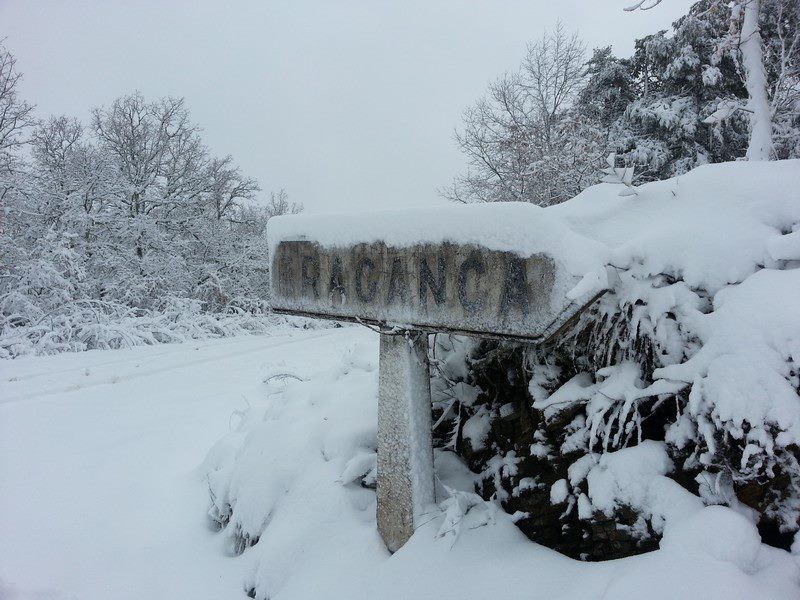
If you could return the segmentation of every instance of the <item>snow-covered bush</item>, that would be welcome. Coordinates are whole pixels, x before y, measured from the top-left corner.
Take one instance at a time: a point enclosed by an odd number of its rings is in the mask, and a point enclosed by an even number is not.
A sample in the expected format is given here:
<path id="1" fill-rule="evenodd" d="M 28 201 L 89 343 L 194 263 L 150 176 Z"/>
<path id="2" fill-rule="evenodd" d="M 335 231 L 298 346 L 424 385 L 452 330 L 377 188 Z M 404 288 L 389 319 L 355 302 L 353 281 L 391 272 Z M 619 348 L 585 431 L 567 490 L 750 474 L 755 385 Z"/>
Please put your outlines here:
<path id="1" fill-rule="evenodd" d="M 617 186 L 600 185 L 559 206 L 548 209 L 586 237 L 607 246 L 608 290 L 566 334 L 537 349 L 496 342 L 438 344 L 436 393 L 439 443 L 458 452 L 481 477 L 480 493 L 501 500 L 508 511 L 528 513 L 517 523 L 530 537 L 577 557 L 606 558 L 654 548 L 662 530 L 651 501 L 637 499 L 634 480 L 615 490 L 603 484 L 599 473 L 611 468 L 610 458 L 640 445 L 650 447 L 656 471 L 711 504 L 727 504 L 756 520 L 766 540 L 788 548 L 800 525 L 800 391 L 797 358 L 800 354 L 800 246 L 796 243 L 800 222 L 800 161 L 785 161 L 766 164 L 731 163 L 701 167 L 679 178 L 637 187 L 637 195 L 620 198 Z"/>
<path id="2" fill-rule="evenodd" d="M 254 305 L 233 302 L 221 310 L 211 312 L 205 311 L 200 300 L 175 297 L 160 298 L 151 309 L 138 309 L 116 302 L 89 299 L 65 301 L 56 308 L 46 313 L 29 308 L 28 314 L 42 314 L 33 320 L 26 317 L 24 324 L 18 321 L 12 324 L 18 312 L 5 317 L 0 328 L 0 358 L 9 358 L 29 354 L 55 354 L 61 352 L 94 349 L 112 349 L 200 339 L 266 333 L 277 323 L 287 321 L 284 317 L 271 314 L 265 305 L 258 303 Z M 5 299 L 9 304 L 16 299 L 22 305 L 26 304 L 25 299 L 15 294 Z M 305 327 L 316 325 L 303 319 L 289 320 Z"/>

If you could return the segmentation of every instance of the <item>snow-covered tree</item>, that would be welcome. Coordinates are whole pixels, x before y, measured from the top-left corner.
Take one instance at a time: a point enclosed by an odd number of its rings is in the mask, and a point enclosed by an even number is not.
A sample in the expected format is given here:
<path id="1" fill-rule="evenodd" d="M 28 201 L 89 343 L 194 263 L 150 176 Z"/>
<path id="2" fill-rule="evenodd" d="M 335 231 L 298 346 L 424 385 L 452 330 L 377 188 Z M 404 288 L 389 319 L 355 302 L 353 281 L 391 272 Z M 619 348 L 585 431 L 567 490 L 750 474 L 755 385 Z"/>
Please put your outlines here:
<path id="1" fill-rule="evenodd" d="M 613 126 L 612 149 L 619 152 L 629 165 L 636 165 L 640 177 L 645 180 L 660 179 L 685 172 L 700 164 L 730 160 L 745 155 L 748 137 L 748 120 L 745 112 L 741 110 L 746 91 L 739 75 L 735 54 L 719 51 L 728 32 L 729 16 L 726 8 L 704 1 L 694 5 L 688 14 L 674 23 L 672 33 L 660 32 L 637 41 L 634 56 L 626 63 L 636 86 L 636 96 L 624 109 Z"/>
<path id="2" fill-rule="evenodd" d="M 760 26 L 772 121 L 773 156 L 780 159 L 800 156 L 800 4 L 792 0 L 762 0 Z"/>
<path id="3" fill-rule="evenodd" d="M 220 220 L 232 217 L 243 201 L 254 199 L 260 190 L 258 183 L 254 180 L 243 176 L 238 168 L 234 166 L 232 157 L 229 155 L 221 159 L 217 158 L 212 159 L 208 165 L 209 190 L 207 196 L 210 202 L 210 208 L 213 218 Z"/>
<path id="4" fill-rule="evenodd" d="M 13 56 L 2 54 L 5 115 L 18 115 L 2 129 L 4 166 L 2 200 L 0 227 L 0 355 L 107 347 L 179 339 L 186 335 L 218 335 L 224 331 L 241 331 L 241 322 L 251 329 L 264 326 L 257 320 L 268 311 L 268 276 L 264 230 L 271 216 L 302 210 L 282 190 L 262 200 L 258 183 L 241 172 L 231 157 L 215 158 L 207 151 L 182 99 L 166 98 L 150 101 L 136 92 L 95 110 L 89 128 L 69 116 L 52 117 L 34 124 L 30 105 L 17 97 Z M 219 319 L 235 319 L 222 327 Z"/>
<path id="5" fill-rule="evenodd" d="M 585 46 L 576 35 L 569 35 L 560 24 L 556 29 L 530 45 L 520 68 L 515 72 L 506 74 L 490 85 L 487 95 L 464 112 L 464 128 L 456 133 L 457 144 L 468 159 L 468 172 L 455 180 L 452 187 L 442 193 L 447 197 L 460 202 L 487 201 L 524 201 L 546 206 L 566 200 L 597 180 L 597 169 L 604 155 L 601 140 L 582 112 L 572 109 L 584 78 Z"/>
<path id="6" fill-rule="evenodd" d="M 800 12 L 800 5 L 794 0 L 737 0 L 730 2 L 719 0 L 703 0 L 695 5 L 691 10 L 699 19 L 712 12 L 726 14 L 728 19 L 728 32 L 717 39 L 717 56 L 731 52 L 743 72 L 743 80 L 747 93 L 747 105 L 736 107 L 749 113 L 750 134 L 746 155 L 747 160 L 769 160 L 776 155 L 774 140 L 776 129 L 776 120 L 780 118 L 778 108 L 787 93 L 794 97 L 795 105 L 790 111 L 797 115 L 798 16 Z M 662 0 L 640 0 L 624 10 L 648 10 L 660 4 Z M 714 114 L 709 122 L 715 122 L 734 113 L 734 106 L 729 104 Z"/>
<path id="7" fill-rule="evenodd" d="M 743 0 L 733 6 L 732 21 L 741 21 L 739 36 L 742 61 L 746 74 L 745 81 L 749 96 L 748 109 L 751 113 L 751 135 L 746 155 L 749 160 L 770 160 L 773 151 L 772 134 L 772 113 L 767 93 L 767 83 L 762 42 L 759 26 L 760 0 Z"/>
<path id="8" fill-rule="evenodd" d="M 18 157 L 15 152 L 25 141 L 25 133 L 34 125 L 33 112 L 33 106 L 22 99 L 19 94 L 19 84 L 22 74 L 17 70 L 15 57 L 0 43 L 0 202 L 13 185 L 11 178 L 16 167 Z"/>
<path id="9" fill-rule="evenodd" d="M 573 38 L 567 42 L 562 29 L 531 46 L 520 71 L 505 75 L 490 86 L 488 94 L 464 113 L 464 126 L 455 139 L 468 160 L 468 170 L 442 195 L 460 202 L 519 200 L 545 205 L 562 201 L 600 180 L 605 157 L 614 152 L 625 167 L 635 166 L 637 182 L 666 178 L 703 164 L 745 159 L 797 157 L 800 134 L 800 40 L 798 32 L 800 5 L 792 0 L 741 0 L 730 5 L 718 0 L 700 0 L 668 30 L 638 39 L 631 58 L 616 58 L 609 48 L 600 48 L 579 68 L 583 47 Z M 634 3 L 630 10 L 655 8 L 659 1 Z"/>

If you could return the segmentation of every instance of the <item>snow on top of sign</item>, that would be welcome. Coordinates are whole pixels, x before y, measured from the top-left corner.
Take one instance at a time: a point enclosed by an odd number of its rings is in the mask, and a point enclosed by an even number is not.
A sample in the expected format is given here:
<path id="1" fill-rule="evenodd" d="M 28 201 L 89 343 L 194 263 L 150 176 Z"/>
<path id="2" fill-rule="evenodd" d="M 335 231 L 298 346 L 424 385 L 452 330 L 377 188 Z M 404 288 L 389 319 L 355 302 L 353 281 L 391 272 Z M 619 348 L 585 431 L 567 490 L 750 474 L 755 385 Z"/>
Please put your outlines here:
<path id="1" fill-rule="evenodd" d="M 283 240 L 312 240 L 327 248 L 382 241 L 393 247 L 446 242 L 478 245 L 494 250 L 515 252 L 525 257 L 540 252 L 549 253 L 572 274 L 593 281 L 592 287 L 601 287 L 606 282 L 597 276 L 605 265 L 627 269 L 635 265 L 641 274 L 669 273 L 683 279 L 691 287 L 701 287 L 713 293 L 729 283 L 741 281 L 761 266 L 772 266 L 796 245 L 778 242 L 800 220 L 800 160 L 761 163 L 728 163 L 704 166 L 676 178 L 639 186 L 636 195 L 619 197 L 619 185 L 603 184 L 591 187 L 570 201 L 548 208 L 513 202 L 349 213 L 290 215 L 272 218 L 268 227 L 270 252 Z"/>
<path id="2" fill-rule="evenodd" d="M 493 250 L 514 252 L 525 257 L 541 252 L 547 252 L 557 259 L 574 275 L 581 275 L 599 267 L 607 256 L 608 248 L 572 230 L 564 220 L 550 214 L 543 208 L 528 203 L 511 202 L 505 203 L 440 206 L 428 208 L 393 209 L 354 213 L 284 215 L 270 219 L 268 227 L 269 244 L 271 253 L 280 241 L 308 240 L 316 242 L 325 247 L 345 247 L 357 244 L 383 241 L 387 246 L 401 248 L 430 243 L 472 244 Z"/>

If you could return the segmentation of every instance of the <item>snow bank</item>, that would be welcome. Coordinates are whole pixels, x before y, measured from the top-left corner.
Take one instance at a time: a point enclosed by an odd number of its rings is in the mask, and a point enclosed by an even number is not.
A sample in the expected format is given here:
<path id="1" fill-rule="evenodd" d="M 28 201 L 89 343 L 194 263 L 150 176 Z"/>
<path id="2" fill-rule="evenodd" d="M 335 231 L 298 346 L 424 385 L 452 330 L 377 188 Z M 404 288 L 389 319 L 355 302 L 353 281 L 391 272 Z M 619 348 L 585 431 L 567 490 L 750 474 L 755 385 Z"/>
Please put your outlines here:
<path id="1" fill-rule="evenodd" d="M 612 518 L 617 508 L 624 506 L 635 508 L 640 515 L 648 520 L 658 533 L 664 532 L 665 524 L 679 522 L 704 507 L 701 499 L 693 495 L 665 475 L 673 471 L 673 465 L 662 443 L 647 440 L 638 445 L 597 457 L 597 463 L 587 473 L 588 496 L 594 509 L 600 510 Z"/>
<path id="2" fill-rule="evenodd" d="M 320 499 L 313 488 L 340 480 L 348 482 L 359 479 L 374 469 L 376 403 L 364 400 L 374 392 L 377 384 L 377 358 L 351 348 L 342 358 L 337 369 L 323 373 L 270 372 L 266 375 L 267 393 L 271 399 L 266 407 L 248 412 L 239 427 L 239 433 L 223 440 L 210 453 L 205 465 L 209 472 L 209 486 L 214 502 L 212 515 L 219 524 L 229 526 L 235 533 L 234 547 L 240 551 L 260 538 L 265 527 L 276 515 L 290 513 L 300 505 L 307 510 Z M 283 519 L 275 519 L 271 531 L 281 530 Z M 292 527 L 305 526 L 295 522 Z"/>
<path id="3" fill-rule="evenodd" d="M 374 518 L 376 370 L 374 349 L 351 349 L 335 371 L 299 373 L 272 379 L 265 405 L 248 412 L 240 426 L 211 453 L 207 466 L 213 500 L 211 517 L 223 527 L 232 549 L 257 558 L 246 587 L 256 598 L 361 597 L 403 598 L 420 597 L 586 598 L 588 589 L 618 600 L 647 598 L 800 598 L 800 569 L 796 556 L 761 544 L 751 510 L 726 495 L 731 476 L 739 483 L 771 481 L 780 473 L 785 487 L 770 486 L 762 510 L 785 530 L 794 532 L 800 515 L 798 445 L 800 438 L 800 309 L 800 252 L 800 161 L 707 165 L 674 179 L 636 187 L 636 195 L 620 197 L 618 185 L 602 184 L 561 205 L 546 209 L 521 204 L 461 206 L 422 211 L 393 211 L 356 215 L 280 217 L 270 221 L 270 247 L 285 239 L 309 239 L 330 247 L 382 240 L 394 247 L 447 241 L 527 254 L 549 251 L 589 287 L 608 268 L 614 275 L 594 317 L 648 336 L 655 352 L 642 362 L 620 342 L 622 351 L 601 356 L 592 372 L 579 373 L 550 392 L 534 376 L 529 392 L 546 416 L 581 403 L 584 435 L 570 436 L 560 452 L 585 452 L 548 492 L 551 502 L 577 506 L 581 520 L 631 507 L 642 517 L 632 528 L 664 535 L 659 551 L 610 563 L 588 564 L 573 561 L 528 541 L 499 506 L 474 495 L 475 478 L 448 452 L 437 455 L 439 506 L 400 551 L 389 557 L 378 538 Z M 659 442 L 642 440 L 642 409 L 666 401 L 675 407 L 675 419 Z M 715 484 L 700 482 L 700 496 L 690 493 L 669 476 L 678 471 L 717 475 Z M 485 446 L 489 418 L 476 412 L 463 433 L 479 447 Z M 613 347 L 620 338 L 603 338 Z M 511 462 L 525 458 L 508 453 Z"/>
<path id="4" fill-rule="evenodd" d="M 474 477 L 451 452 L 436 453 L 438 506 L 402 549 L 390 556 L 378 536 L 375 517 L 374 466 L 377 394 L 376 347 L 362 342 L 345 348 L 338 366 L 318 371 L 310 364 L 300 373 L 271 368 L 266 374 L 265 399 L 243 414 L 238 427 L 211 450 L 205 464 L 213 500 L 210 516 L 226 528 L 219 534 L 228 540 L 229 551 L 251 566 L 243 586 L 254 598 L 278 600 L 317 598 L 500 598 L 578 600 L 607 589 L 605 597 L 623 600 L 691 598 L 780 600 L 800 595 L 800 566 L 790 554 L 761 545 L 754 525 L 727 507 L 702 508 L 702 502 L 663 475 L 672 467 L 660 444 L 651 444 L 608 455 L 589 468 L 590 492 L 596 508 L 621 499 L 665 512 L 663 549 L 649 554 L 605 563 L 582 563 L 529 542 L 502 508 L 473 494 Z"/>
<path id="5" fill-rule="evenodd" d="M 702 166 L 678 177 L 637 187 L 637 196 L 619 197 L 619 186 L 602 184 L 589 188 L 572 200 L 547 209 L 548 214 L 564 221 L 570 229 L 610 248 L 610 264 L 621 269 L 633 269 L 639 276 L 669 274 L 693 288 L 702 288 L 712 294 L 729 284 L 740 282 L 761 268 L 775 268 L 781 266 L 771 252 L 783 251 L 788 242 L 778 243 L 781 236 L 800 226 L 800 159 L 768 162 L 738 162 Z"/>
<path id="6" fill-rule="evenodd" d="M 608 247 L 609 263 L 618 274 L 600 308 L 600 318 L 619 319 L 631 335 L 599 341 L 598 345 L 629 345 L 632 337 L 647 336 L 655 349 L 650 373 L 636 361 L 604 357 L 612 363 L 591 373 L 581 373 L 551 394 L 535 393 L 535 406 L 549 415 L 575 403 L 585 404 L 590 448 L 615 449 L 635 441 L 642 401 L 648 398 L 675 401 L 678 419 L 666 432 L 666 441 L 688 456 L 683 468 L 729 471 L 738 483 L 783 480 L 783 487 L 772 486 L 759 508 L 785 531 L 796 531 L 800 516 L 800 466 L 797 448 L 800 438 L 800 309 L 800 254 L 797 243 L 800 226 L 800 161 L 787 161 L 706 165 L 674 179 L 640 186 L 636 196 L 619 197 L 614 185 L 598 185 L 548 212 L 564 220 L 572 229 Z"/>
<path id="7" fill-rule="evenodd" d="M 767 434 L 766 429 L 778 427 L 782 430 L 774 441 L 782 447 L 800 443 L 800 402 L 797 395 L 798 377 L 795 362 L 800 355 L 800 269 L 778 271 L 765 269 L 746 279 L 741 285 L 726 288 L 715 295 L 713 312 L 698 317 L 698 328 L 704 346 L 687 362 L 658 369 L 654 374 L 661 378 L 694 383 L 690 409 L 695 416 L 704 415 L 721 427 L 725 422 L 741 431 L 740 438 L 745 444 L 751 441 L 758 444 Z M 714 440 L 708 439 L 709 446 L 713 446 Z M 774 447 L 764 449 L 772 453 Z"/>

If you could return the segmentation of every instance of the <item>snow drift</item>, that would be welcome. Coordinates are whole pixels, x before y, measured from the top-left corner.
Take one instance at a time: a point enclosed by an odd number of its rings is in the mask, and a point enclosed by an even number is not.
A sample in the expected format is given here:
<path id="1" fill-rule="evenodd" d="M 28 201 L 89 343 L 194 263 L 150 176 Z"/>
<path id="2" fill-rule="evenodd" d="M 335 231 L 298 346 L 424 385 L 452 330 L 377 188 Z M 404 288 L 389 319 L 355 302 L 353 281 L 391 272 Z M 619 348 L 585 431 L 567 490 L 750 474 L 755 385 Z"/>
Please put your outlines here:
<path id="1" fill-rule="evenodd" d="M 254 554 L 256 567 L 244 587 L 256 598 L 353 597 L 529 597 L 584 598 L 590 589 L 616 599 L 647 597 L 782 598 L 800 596 L 800 568 L 796 555 L 760 543 L 757 518 L 770 518 L 785 531 L 797 531 L 800 512 L 799 422 L 800 290 L 800 160 L 765 163 L 729 163 L 701 167 L 683 176 L 638 187 L 635 195 L 619 196 L 619 186 L 603 183 L 556 207 L 542 209 L 520 205 L 467 206 L 416 212 L 367 215 L 334 221 L 324 217 L 280 217 L 270 223 L 271 241 L 303 235 L 332 246 L 385 239 L 389 245 L 439 241 L 470 242 L 524 253 L 553 248 L 581 279 L 580 292 L 595 286 L 611 289 L 576 327 L 590 330 L 585 371 L 568 374 L 544 361 L 532 365 L 529 402 L 548 419 L 577 407 L 561 448 L 530 439 L 525 451 L 542 458 L 578 451 L 566 475 L 546 490 L 548 498 L 584 520 L 628 506 L 641 517 L 632 528 L 655 532 L 661 539 L 657 552 L 598 565 L 576 562 L 528 541 L 513 524 L 526 516 L 502 510 L 509 495 L 538 485 L 535 480 L 519 480 L 520 449 L 493 457 L 486 471 L 471 473 L 452 451 L 438 450 L 436 464 L 440 507 L 399 552 L 390 557 L 382 547 L 374 525 L 376 366 L 375 347 L 348 350 L 338 369 L 317 373 L 268 373 L 265 404 L 245 414 L 238 431 L 222 440 L 206 460 L 212 499 L 211 516 L 230 538 L 232 551 Z M 649 439 L 642 423 L 652 411 L 672 407 L 658 439 Z M 484 476 L 511 483 L 486 500 L 475 493 Z M 476 416 L 476 392 L 460 378 L 455 395 Z M 763 492 L 755 508 L 736 499 L 741 487 L 753 484 Z M 467 432 L 475 445 L 485 439 L 486 429 L 477 419 Z M 641 360 L 633 347 L 641 335 L 649 340 L 647 360 Z M 697 473 L 698 484 L 691 492 L 674 474 Z"/>

